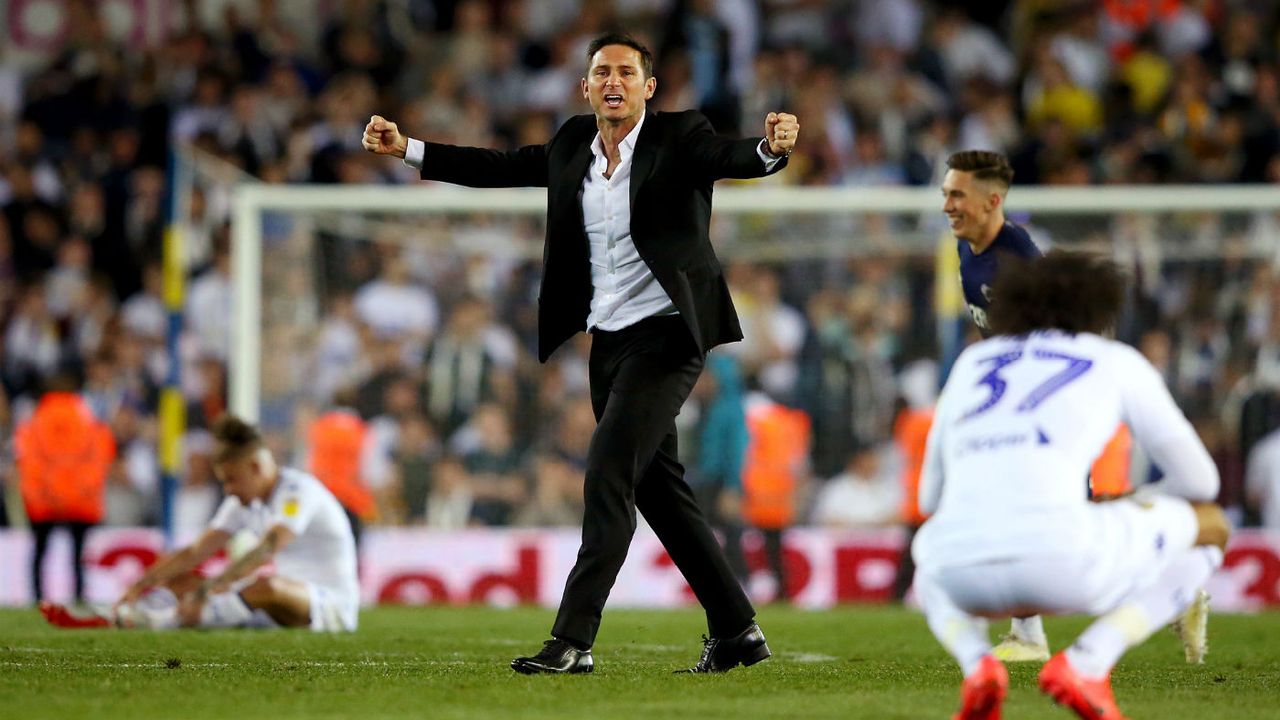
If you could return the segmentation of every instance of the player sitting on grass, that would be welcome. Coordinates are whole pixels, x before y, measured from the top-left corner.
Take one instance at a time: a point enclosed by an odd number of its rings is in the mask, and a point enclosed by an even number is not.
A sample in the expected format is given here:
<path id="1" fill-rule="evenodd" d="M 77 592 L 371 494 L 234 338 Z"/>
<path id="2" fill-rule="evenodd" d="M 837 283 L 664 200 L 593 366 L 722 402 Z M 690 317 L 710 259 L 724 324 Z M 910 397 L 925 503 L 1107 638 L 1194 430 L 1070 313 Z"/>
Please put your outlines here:
<path id="1" fill-rule="evenodd" d="M 938 402 L 920 486 L 920 508 L 932 514 L 913 541 L 917 587 L 930 629 L 965 671 L 959 719 L 998 719 L 1008 683 L 1005 667 L 992 655 L 987 619 L 1036 614 L 1083 613 L 1100 616 L 1069 649 L 1054 656 L 1039 673 L 1040 689 L 1088 720 L 1122 719 L 1110 687 L 1110 670 L 1124 652 L 1179 616 L 1220 563 L 1230 527 L 1213 501 L 1220 485 L 1217 470 L 1200 439 L 1174 402 L 1157 371 L 1134 348 L 1100 336 L 1113 323 L 1123 295 L 1123 278 L 1114 264 L 1077 253 L 1053 252 L 1037 262 L 1005 266 L 995 283 L 989 319 L 995 335 L 968 348 L 960 355 Z M 1078 482 L 1120 421 L 1127 422 L 1136 440 L 1166 472 L 1163 480 L 1136 495 L 1090 504 Z"/>
<path id="2" fill-rule="evenodd" d="M 225 416 L 213 428 L 217 444 L 213 468 L 227 495 L 204 533 L 194 543 L 157 561 L 124 594 L 108 614 L 87 618 L 74 616 L 60 605 L 41 604 L 41 611 L 49 622 L 60 627 L 142 627 L 154 629 L 181 627 L 308 627 L 315 631 L 355 631 L 359 604 L 355 543 L 349 521 L 337 500 L 316 478 L 303 472 L 278 466 L 255 427 L 235 417 Z M 258 537 L 258 543 L 215 577 L 204 579 L 194 570 L 226 546 L 235 533 L 246 529 Z M 256 570 L 273 561 L 275 573 L 257 574 Z"/>

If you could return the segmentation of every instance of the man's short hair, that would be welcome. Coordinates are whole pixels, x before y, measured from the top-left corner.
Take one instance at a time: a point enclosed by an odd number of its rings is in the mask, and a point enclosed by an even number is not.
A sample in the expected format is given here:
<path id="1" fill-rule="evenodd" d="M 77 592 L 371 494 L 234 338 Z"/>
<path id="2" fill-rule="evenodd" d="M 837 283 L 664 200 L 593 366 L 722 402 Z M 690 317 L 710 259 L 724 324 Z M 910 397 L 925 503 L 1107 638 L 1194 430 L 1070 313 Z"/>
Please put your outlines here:
<path id="1" fill-rule="evenodd" d="M 261 434 L 255 426 L 234 415 L 224 414 L 215 422 L 212 433 L 217 445 L 212 461 L 219 463 L 238 459 L 255 452 L 264 446 Z"/>
<path id="2" fill-rule="evenodd" d="M 1007 191 L 1012 184 L 1014 172 L 1007 158 L 1001 153 L 989 151 L 969 150 L 952 154 L 947 161 L 948 169 L 972 173 L 976 179 L 984 181 L 993 181 L 998 183 L 1002 189 Z"/>
<path id="3" fill-rule="evenodd" d="M 1038 330 L 1058 330 L 1070 333 L 1103 333 L 1112 327 L 1121 309 L 1126 281 L 1118 265 L 1102 256 L 1076 251 L 1053 250 L 1042 258 L 1027 260 L 1011 256 L 1002 257 L 996 279 L 992 287 L 988 320 L 992 333 L 1003 335 L 1025 335 Z"/>
<path id="4" fill-rule="evenodd" d="M 590 42 L 586 53 L 589 71 L 595 54 L 604 47 L 612 45 L 620 45 L 628 47 L 637 51 L 641 61 L 641 69 L 645 79 L 653 77 L 653 57 L 651 52 L 644 44 L 627 34 L 614 32 L 605 34 L 597 37 Z"/>

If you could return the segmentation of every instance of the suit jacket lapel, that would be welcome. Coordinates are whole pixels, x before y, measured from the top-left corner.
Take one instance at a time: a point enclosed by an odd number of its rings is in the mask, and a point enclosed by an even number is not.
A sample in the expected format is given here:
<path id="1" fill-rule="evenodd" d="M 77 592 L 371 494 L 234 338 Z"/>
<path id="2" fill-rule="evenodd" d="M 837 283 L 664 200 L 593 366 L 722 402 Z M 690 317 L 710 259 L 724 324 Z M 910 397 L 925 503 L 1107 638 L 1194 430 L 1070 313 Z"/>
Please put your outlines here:
<path id="1" fill-rule="evenodd" d="M 564 184 L 563 188 L 575 201 L 579 201 L 582 188 L 582 184 L 592 159 L 590 136 L 585 143 L 580 143 L 566 165 L 562 182 Z"/>
<path id="2" fill-rule="evenodd" d="M 658 144 L 657 127 L 658 122 L 654 114 L 647 114 L 639 135 L 632 160 L 632 167 L 629 185 L 629 198 L 632 211 L 634 211 L 637 194 L 639 188 L 652 172 L 656 157 Z"/>

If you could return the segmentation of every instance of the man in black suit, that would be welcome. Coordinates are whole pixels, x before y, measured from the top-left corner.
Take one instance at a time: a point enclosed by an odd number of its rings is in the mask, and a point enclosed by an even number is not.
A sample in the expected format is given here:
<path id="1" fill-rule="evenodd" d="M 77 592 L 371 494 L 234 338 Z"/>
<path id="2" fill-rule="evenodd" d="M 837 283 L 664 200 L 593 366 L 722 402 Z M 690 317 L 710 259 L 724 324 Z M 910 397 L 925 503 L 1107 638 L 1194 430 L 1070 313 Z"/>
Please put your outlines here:
<path id="1" fill-rule="evenodd" d="M 800 126 L 793 114 L 768 113 L 764 139 L 730 140 L 716 136 L 707 120 L 695 111 L 649 114 L 644 110 L 656 87 L 649 50 L 629 36 L 610 33 L 591 42 L 581 92 L 595 113 L 570 118 L 547 143 L 505 152 L 421 142 L 402 135 L 395 124 L 375 114 L 365 130 L 363 145 L 372 152 L 402 157 L 425 178 L 475 187 L 544 186 L 548 188 L 547 228 L 539 309 L 539 357 L 543 362 L 564 341 L 583 329 L 593 334 L 588 377 L 597 426 L 588 451 L 582 545 L 566 586 L 551 638 L 536 655 L 514 659 L 511 667 L 521 673 L 581 673 L 593 670 L 591 651 L 607 596 L 624 561 L 636 524 L 636 509 L 645 516 L 706 611 L 710 635 L 692 672 L 722 671 L 764 660 L 770 653 L 749 603 L 687 485 L 677 455 L 676 415 L 696 382 L 710 347 L 743 337 L 728 289 L 709 240 L 712 186 L 716 179 L 761 177 L 784 167 Z"/>

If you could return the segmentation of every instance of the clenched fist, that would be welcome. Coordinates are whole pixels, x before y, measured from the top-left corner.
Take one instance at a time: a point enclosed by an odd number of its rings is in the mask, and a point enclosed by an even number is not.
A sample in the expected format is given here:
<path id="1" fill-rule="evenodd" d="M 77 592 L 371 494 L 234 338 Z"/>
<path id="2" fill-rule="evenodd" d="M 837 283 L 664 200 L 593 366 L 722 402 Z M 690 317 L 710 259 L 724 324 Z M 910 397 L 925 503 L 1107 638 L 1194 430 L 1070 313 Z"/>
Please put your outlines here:
<path id="1" fill-rule="evenodd" d="M 362 140 L 362 144 L 365 149 L 376 154 L 385 155 L 393 155 L 402 159 L 406 156 L 407 144 L 407 137 L 400 133 L 395 123 L 387 120 L 381 116 L 373 115 L 366 126 Z"/>
<path id="2" fill-rule="evenodd" d="M 770 112 L 766 117 L 765 124 L 769 153 L 777 157 L 789 155 L 794 150 L 799 130 L 799 124 L 796 116 L 788 113 L 780 113 Z"/>

